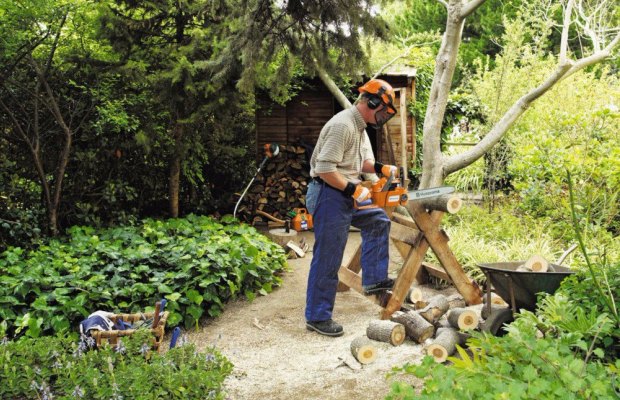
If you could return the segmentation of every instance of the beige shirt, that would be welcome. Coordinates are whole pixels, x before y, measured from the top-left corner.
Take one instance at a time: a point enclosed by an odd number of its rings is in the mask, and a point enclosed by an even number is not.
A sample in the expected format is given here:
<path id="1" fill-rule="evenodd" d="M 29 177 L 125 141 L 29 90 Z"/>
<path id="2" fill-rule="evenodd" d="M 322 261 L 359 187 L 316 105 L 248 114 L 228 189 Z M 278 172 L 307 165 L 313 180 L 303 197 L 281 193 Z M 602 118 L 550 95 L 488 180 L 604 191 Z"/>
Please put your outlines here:
<path id="1" fill-rule="evenodd" d="M 374 157 L 370 141 L 365 130 L 366 124 L 357 108 L 354 106 L 340 112 L 331 118 L 322 129 L 310 161 L 311 168 L 310 175 L 316 178 L 319 174 L 337 171 L 349 181 L 355 183 L 359 183 L 364 159 L 374 161 Z"/>

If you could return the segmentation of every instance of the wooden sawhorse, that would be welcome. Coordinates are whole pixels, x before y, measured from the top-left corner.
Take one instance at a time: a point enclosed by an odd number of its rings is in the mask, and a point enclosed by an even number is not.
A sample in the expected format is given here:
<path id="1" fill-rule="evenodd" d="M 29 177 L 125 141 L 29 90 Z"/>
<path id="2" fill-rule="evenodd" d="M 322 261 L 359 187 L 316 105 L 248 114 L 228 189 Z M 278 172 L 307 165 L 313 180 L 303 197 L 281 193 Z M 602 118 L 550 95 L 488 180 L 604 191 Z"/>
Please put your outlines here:
<path id="1" fill-rule="evenodd" d="M 449 196 L 444 196 L 427 201 L 409 201 L 408 208 L 413 220 L 389 209 L 385 209 L 392 222 L 390 233 L 390 238 L 395 240 L 395 244 L 405 259 L 399 272 L 392 290 L 378 296 L 367 296 L 383 307 L 381 314 L 381 319 L 389 319 L 394 312 L 400 310 L 414 279 L 421 283 L 425 281 L 424 275 L 429 272 L 450 281 L 457 289 L 468 305 L 478 304 L 482 302 L 482 294 L 478 285 L 471 281 L 448 246 L 448 238 L 446 234 L 440 227 L 440 221 L 445 212 L 449 210 L 450 201 L 458 201 L 460 206 L 460 199 Z M 360 274 L 361 266 L 361 243 L 347 265 L 342 265 L 338 273 L 339 281 L 338 291 L 344 291 L 351 288 L 363 294 Z M 430 246 L 444 269 L 423 265 L 423 260 Z M 432 209 L 429 213 L 426 208 Z"/>

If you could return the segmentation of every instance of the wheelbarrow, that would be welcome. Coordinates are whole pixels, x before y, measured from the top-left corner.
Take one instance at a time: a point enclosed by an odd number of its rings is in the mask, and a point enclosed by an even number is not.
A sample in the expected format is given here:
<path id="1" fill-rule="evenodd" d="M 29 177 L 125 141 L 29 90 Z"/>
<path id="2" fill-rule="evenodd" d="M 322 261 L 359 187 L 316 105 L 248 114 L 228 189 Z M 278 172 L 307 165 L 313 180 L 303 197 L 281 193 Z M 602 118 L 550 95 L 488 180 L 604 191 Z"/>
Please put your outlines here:
<path id="1" fill-rule="evenodd" d="M 502 328 L 504 324 L 512 322 L 516 313 L 521 309 L 535 311 L 538 293 L 545 293 L 552 294 L 559 288 L 561 281 L 574 272 L 569 269 L 556 264 L 550 264 L 555 272 L 539 272 L 517 271 L 518 267 L 525 262 L 519 262 L 506 262 L 478 264 L 487 279 L 486 292 L 486 309 L 483 309 L 483 317 L 486 316 L 485 321 L 481 329 L 494 335 L 499 336 L 505 333 Z M 491 308 L 491 287 L 511 308 Z"/>

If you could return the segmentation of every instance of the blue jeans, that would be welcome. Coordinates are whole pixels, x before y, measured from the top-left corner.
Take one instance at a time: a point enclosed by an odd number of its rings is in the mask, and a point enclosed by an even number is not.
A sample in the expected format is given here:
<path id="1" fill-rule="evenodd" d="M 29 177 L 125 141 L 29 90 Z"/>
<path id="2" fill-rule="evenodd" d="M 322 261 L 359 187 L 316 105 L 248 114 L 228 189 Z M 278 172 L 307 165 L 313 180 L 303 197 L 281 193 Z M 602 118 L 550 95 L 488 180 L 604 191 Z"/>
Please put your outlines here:
<path id="1" fill-rule="evenodd" d="M 308 280 L 305 317 L 307 321 L 322 321 L 331 319 L 338 285 L 338 271 L 341 265 L 351 225 L 361 229 L 362 249 L 361 260 L 363 285 L 372 285 L 387 278 L 389 258 L 389 241 L 390 221 L 383 209 L 379 208 L 356 210 L 353 206 L 353 199 L 324 183 L 313 181 L 309 185 L 306 197 L 306 207 L 313 217 L 315 241 Z"/>

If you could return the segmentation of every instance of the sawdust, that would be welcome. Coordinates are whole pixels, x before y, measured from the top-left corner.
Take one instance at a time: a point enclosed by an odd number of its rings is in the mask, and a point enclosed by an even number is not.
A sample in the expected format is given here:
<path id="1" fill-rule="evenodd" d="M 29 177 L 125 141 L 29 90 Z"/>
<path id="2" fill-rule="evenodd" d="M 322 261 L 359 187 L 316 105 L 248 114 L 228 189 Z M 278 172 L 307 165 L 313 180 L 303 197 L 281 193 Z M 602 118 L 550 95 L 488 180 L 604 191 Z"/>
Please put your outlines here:
<path id="1" fill-rule="evenodd" d="M 234 372 L 225 382 L 226 393 L 231 400 L 263 399 L 383 399 L 389 392 L 392 380 L 385 376 L 394 368 L 407 364 L 421 361 L 423 347 L 409 340 L 397 348 L 386 343 L 375 342 L 379 353 L 375 362 L 361 366 L 350 356 L 350 343 L 355 337 L 364 335 L 369 321 L 378 317 L 381 308 L 353 290 L 338 293 L 333 318 L 344 326 L 345 335 L 335 338 L 326 337 L 306 330 L 304 316 L 306 285 L 312 252 L 303 258 L 289 260 L 290 270 L 283 277 L 283 285 L 267 296 L 260 297 L 251 302 L 240 300 L 227 305 L 224 312 L 219 318 L 206 321 L 198 331 L 187 332 L 188 340 L 202 349 L 215 345 L 234 365 Z M 344 261 L 348 260 L 360 239 L 359 233 L 351 232 Z M 403 263 L 397 251 L 391 248 L 391 275 Z M 313 236 L 312 232 L 302 232 L 303 236 L 312 248 Z M 398 376 L 400 380 L 407 380 L 414 384 L 414 378 Z M 343 359 L 348 360 L 350 365 L 344 364 Z"/>

